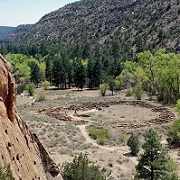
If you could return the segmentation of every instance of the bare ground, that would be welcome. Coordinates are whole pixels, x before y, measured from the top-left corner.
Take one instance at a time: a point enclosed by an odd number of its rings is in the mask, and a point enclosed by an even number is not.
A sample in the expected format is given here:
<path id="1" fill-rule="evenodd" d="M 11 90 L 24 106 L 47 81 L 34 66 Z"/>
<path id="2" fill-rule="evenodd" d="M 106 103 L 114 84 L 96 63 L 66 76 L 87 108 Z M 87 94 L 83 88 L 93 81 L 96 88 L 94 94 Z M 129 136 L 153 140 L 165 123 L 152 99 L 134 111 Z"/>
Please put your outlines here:
<path id="1" fill-rule="evenodd" d="M 46 94 L 46 100 L 41 102 L 34 102 L 33 99 L 25 95 L 17 97 L 18 112 L 27 123 L 32 131 L 36 133 L 55 162 L 61 166 L 66 161 L 71 161 L 75 155 L 77 155 L 81 152 L 87 152 L 90 162 L 94 163 L 100 167 L 105 168 L 112 171 L 111 178 L 112 179 L 128 180 L 132 178 L 135 172 L 134 168 L 137 162 L 136 157 L 130 156 L 130 151 L 125 142 L 133 130 L 141 136 L 151 127 L 156 129 L 162 136 L 164 141 L 165 140 L 168 127 L 170 122 L 175 118 L 169 108 L 164 110 L 163 112 L 168 111 L 169 115 L 164 117 L 162 111 L 155 111 L 152 110 L 154 106 L 159 108 L 159 105 L 151 103 L 152 107 L 144 107 L 139 105 L 118 103 L 111 103 L 115 102 L 131 100 L 134 101 L 133 97 L 126 98 L 124 92 L 119 92 L 114 96 L 110 96 L 110 93 L 104 97 L 100 96 L 98 90 L 94 91 L 86 90 L 82 91 L 70 90 L 54 90 L 52 89 L 45 92 Z M 88 136 L 88 129 L 91 127 L 103 127 L 109 129 L 111 135 L 103 147 L 98 145 L 97 143 Z M 52 114 L 46 115 L 45 111 L 50 108 L 56 110 L 59 108 L 59 118 L 55 115 L 53 118 Z M 177 155 L 177 150 L 169 150 L 170 153 L 173 159 L 180 163 L 180 160 Z M 41 88 L 36 90 L 35 99 L 39 93 L 44 92 Z M 97 110 L 97 107 L 101 107 L 101 111 Z M 143 102 L 147 102 L 144 97 Z M 42 110 L 40 114 L 38 110 Z M 146 126 L 142 126 L 145 122 Z M 160 118 L 161 121 L 156 121 Z"/>

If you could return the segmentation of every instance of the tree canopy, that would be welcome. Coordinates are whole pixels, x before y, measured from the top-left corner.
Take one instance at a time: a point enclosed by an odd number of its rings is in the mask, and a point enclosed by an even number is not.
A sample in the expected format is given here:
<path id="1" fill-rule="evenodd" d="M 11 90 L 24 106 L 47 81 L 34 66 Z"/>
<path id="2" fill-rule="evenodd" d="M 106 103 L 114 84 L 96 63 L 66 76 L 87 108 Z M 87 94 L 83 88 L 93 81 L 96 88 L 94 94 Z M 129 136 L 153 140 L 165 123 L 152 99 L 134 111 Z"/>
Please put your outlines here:
<path id="1" fill-rule="evenodd" d="M 170 162 L 170 158 L 166 150 L 162 145 L 161 142 L 161 138 L 155 130 L 151 129 L 144 135 L 144 138 L 145 142 L 143 145 L 144 153 L 140 156 L 138 164 L 136 167 L 137 175 L 136 173 L 135 179 L 157 180 L 164 179 L 169 179 L 178 180 L 178 179 L 177 175 L 172 171 L 174 170 Z"/>

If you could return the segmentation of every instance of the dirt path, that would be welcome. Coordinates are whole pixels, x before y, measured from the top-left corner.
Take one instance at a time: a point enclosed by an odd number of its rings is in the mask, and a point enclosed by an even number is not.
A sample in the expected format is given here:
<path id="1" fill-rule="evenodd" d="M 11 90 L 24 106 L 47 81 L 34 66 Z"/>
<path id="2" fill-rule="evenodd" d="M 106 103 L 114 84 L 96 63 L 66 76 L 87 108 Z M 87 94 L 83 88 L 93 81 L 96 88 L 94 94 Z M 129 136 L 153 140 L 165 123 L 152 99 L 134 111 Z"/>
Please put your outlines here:
<path id="1" fill-rule="evenodd" d="M 93 141 L 89 136 L 86 130 L 86 126 L 88 125 L 78 125 L 77 127 L 79 128 L 82 134 L 86 140 L 86 143 L 91 143 L 92 145 L 105 150 L 110 151 L 114 153 L 118 152 L 117 151 L 121 153 L 125 156 L 129 157 L 132 162 L 133 162 L 136 166 L 138 162 L 137 161 L 136 157 L 130 155 L 128 151 L 128 147 L 126 146 L 120 147 L 122 148 L 118 147 L 112 147 L 102 146 Z"/>
<path id="2" fill-rule="evenodd" d="M 114 152 L 116 148 L 117 150 L 116 146 L 115 148 L 113 147 L 108 147 L 102 146 L 93 141 L 89 136 L 86 130 L 86 126 L 88 125 L 78 125 L 77 127 L 79 128 L 82 134 L 85 138 L 86 139 L 86 143 L 92 143 L 92 145 L 100 148 L 105 149 L 105 150 Z"/>

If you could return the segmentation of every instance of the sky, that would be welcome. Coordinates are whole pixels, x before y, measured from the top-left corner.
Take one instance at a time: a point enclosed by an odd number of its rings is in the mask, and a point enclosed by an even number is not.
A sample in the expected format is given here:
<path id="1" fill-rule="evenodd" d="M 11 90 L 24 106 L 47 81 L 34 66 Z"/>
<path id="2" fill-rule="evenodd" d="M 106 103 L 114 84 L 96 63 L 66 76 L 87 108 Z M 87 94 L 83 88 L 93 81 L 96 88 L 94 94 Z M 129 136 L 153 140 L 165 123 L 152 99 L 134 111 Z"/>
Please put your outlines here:
<path id="1" fill-rule="evenodd" d="M 15 27 L 21 24 L 32 24 L 37 22 L 43 16 L 68 4 L 79 0 L 0 0 L 0 26 L 11 26 Z"/>

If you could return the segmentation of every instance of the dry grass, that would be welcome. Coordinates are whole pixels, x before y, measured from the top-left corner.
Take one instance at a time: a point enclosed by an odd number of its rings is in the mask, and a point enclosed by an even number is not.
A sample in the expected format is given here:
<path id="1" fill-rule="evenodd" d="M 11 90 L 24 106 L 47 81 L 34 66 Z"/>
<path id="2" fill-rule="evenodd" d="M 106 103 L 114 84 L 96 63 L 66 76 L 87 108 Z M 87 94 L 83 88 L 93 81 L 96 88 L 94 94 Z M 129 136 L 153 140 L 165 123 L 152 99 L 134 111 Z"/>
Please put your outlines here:
<path id="1" fill-rule="evenodd" d="M 124 92 L 117 93 L 115 96 L 110 96 L 110 91 L 107 96 L 101 97 L 98 91 L 93 91 L 87 90 L 83 91 L 67 90 L 55 90 L 51 89 L 51 90 L 46 91 L 46 99 L 43 101 L 32 103 L 32 100 L 26 96 L 17 96 L 17 109 L 22 118 L 26 121 L 31 130 L 37 134 L 45 147 L 57 164 L 62 165 L 64 161 L 69 161 L 73 159 L 73 157 L 81 152 L 87 152 L 89 160 L 102 168 L 106 168 L 112 171 L 111 179 L 118 180 L 116 179 L 127 180 L 133 178 L 134 169 L 135 165 L 129 156 L 128 158 L 122 154 L 122 150 L 126 153 L 130 151 L 127 146 L 125 147 L 127 139 L 133 130 L 141 136 L 148 128 L 135 129 L 127 129 L 113 128 L 113 126 L 121 122 L 142 122 L 146 120 L 158 117 L 159 113 L 152 112 L 151 109 L 136 107 L 128 105 L 117 105 L 105 108 L 101 111 L 87 112 L 90 117 L 86 117 L 86 119 L 92 122 L 91 126 L 87 127 L 87 131 L 90 127 L 99 128 L 107 128 L 110 132 L 110 138 L 107 138 L 106 145 L 119 147 L 121 151 L 112 152 L 94 146 L 90 143 L 86 143 L 85 139 L 82 135 L 78 127 L 76 127 L 73 123 L 61 121 L 55 118 L 42 114 L 38 114 L 36 110 L 52 107 L 75 105 L 90 102 L 104 102 L 121 100 L 126 99 L 131 99 L 134 97 L 126 97 Z M 161 126 L 155 126 L 156 130 L 165 135 L 168 125 L 165 124 Z M 41 93 L 45 93 L 44 89 L 36 89 L 35 98 Z M 80 111 L 79 110 L 78 114 L 85 113 Z"/>

